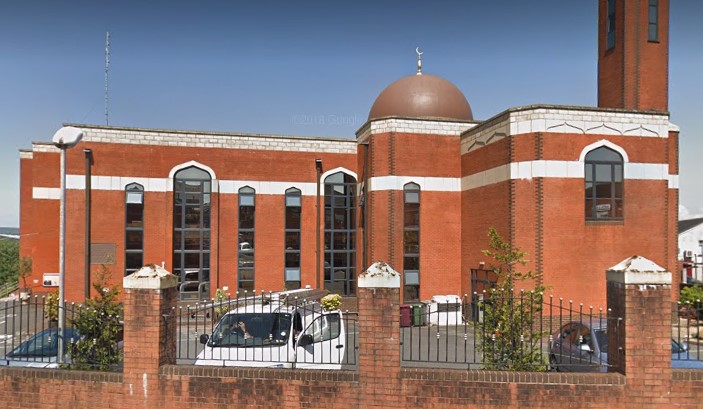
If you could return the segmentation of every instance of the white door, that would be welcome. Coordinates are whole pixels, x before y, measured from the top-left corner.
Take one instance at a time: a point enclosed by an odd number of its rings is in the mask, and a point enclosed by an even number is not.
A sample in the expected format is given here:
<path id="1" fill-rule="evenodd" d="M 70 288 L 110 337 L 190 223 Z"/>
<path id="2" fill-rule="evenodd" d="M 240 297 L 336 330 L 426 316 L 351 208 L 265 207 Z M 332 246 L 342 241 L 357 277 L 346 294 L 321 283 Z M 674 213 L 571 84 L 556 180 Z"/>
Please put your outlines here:
<path id="1" fill-rule="evenodd" d="M 345 351 L 346 335 L 341 312 L 336 312 L 326 313 L 314 319 L 301 335 L 298 338 L 296 345 L 296 367 L 301 368 L 340 369 L 345 357 Z"/>

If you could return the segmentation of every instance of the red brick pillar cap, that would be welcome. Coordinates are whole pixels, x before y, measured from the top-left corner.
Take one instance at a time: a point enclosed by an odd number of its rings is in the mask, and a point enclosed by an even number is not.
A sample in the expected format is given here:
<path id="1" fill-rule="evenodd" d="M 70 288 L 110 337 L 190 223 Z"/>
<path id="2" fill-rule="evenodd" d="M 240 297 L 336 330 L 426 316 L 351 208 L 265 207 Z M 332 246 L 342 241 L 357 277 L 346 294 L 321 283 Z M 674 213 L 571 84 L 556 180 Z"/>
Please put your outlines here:
<path id="1" fill-rule="evenodd" d="M 123 279 L 123 288 L 128 289 L 163 289 L 175 287 L 178 285 L 178 281 L 177 277 L 161 267 L 153 264 L 143 267 L 139 270 Z"/>
<path id="2" fill-rule="evenodd" d="M 360 274 L 358 280 L 358 288 L 400 288 L 400 273 L 399 273 L 386 263 L 381 261 L 377 261 L 371 265 L 368 269 Z"/>
<path id="3" fill-rule="evenodd" d="M 672 276 L 671 272 L 667 271 L 653 262 L 641 256 L 633 256 L 624 260 L 606 271 L 607 280 L 624 284 L 647 284 L 670 285 L 672 282 Z"/>

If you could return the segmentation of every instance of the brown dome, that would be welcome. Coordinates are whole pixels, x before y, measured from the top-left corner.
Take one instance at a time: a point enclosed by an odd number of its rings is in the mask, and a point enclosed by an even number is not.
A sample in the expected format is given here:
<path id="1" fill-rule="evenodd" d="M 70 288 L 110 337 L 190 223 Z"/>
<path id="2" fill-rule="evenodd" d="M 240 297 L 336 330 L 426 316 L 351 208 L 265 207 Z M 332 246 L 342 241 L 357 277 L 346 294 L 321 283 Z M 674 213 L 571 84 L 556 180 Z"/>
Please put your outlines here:
<path id="1" fill-rule="evenodd" d="M 461 91 L 448 81 L 436 76 L 423 74 L 406 76 L 396 81 L 383 90 L 374 102 L 369 114 L 369 120 L 387 117 L 432 118 L 458 120 L 473 120 L 472 110 L 467 100 Z"/>

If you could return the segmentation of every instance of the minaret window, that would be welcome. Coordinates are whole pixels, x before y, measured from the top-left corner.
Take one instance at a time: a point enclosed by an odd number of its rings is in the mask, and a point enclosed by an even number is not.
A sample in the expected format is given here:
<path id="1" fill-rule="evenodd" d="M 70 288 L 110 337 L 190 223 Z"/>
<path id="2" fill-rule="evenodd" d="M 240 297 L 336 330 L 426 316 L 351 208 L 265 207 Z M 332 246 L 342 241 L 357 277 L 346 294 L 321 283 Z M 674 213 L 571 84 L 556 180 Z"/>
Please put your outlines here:
<path id="1" fill-rule="evenodd" d="M 648 41 L 654 42 L 658 41 L 658 0 L 649 0 L 648 11 Z"/>
<path id="2" fill-rule="evenodd" d="M 607 19 L 606 23 L 607 39 L 607 49 L 612 49 L 615 45 L 615 20 L 616 16 L 615 11 L 615 0 L 607 0 Z"/>

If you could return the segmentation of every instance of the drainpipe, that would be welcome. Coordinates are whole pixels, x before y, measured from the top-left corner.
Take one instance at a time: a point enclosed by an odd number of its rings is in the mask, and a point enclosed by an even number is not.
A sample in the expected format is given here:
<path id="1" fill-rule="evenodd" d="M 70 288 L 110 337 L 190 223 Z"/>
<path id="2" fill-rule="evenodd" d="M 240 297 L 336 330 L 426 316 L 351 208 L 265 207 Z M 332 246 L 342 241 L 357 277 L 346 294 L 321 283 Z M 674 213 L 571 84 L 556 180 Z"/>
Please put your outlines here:
<path id="1" fill-rule="evenodd" d="M 321 242 L 320 237 L 321 219 L 320 215 L 321 207 L 321 201 L 320 182 L 322 170 L 322 159 L 317 158 L 315 161 L 316 169 L 316 179 L 317 183 L 316 192 L 316 202 L 317 200 L 316 209 L 316 286 L 318 289 L 322 288 L 321 285 L 320 264 L 321 252 Z"/>
<path id="2" fill-rule="evenodd" d="M 91 266 L 90 262 L 91 260 L 91 190 L 92 188 L 91 181 L 92 149 L 84 149 L 83 151 L 85 155 L 85 252 L 84 250 L 85 258 L 85 284 L 85 298 L 86 300 L 90 298 Z"/>

